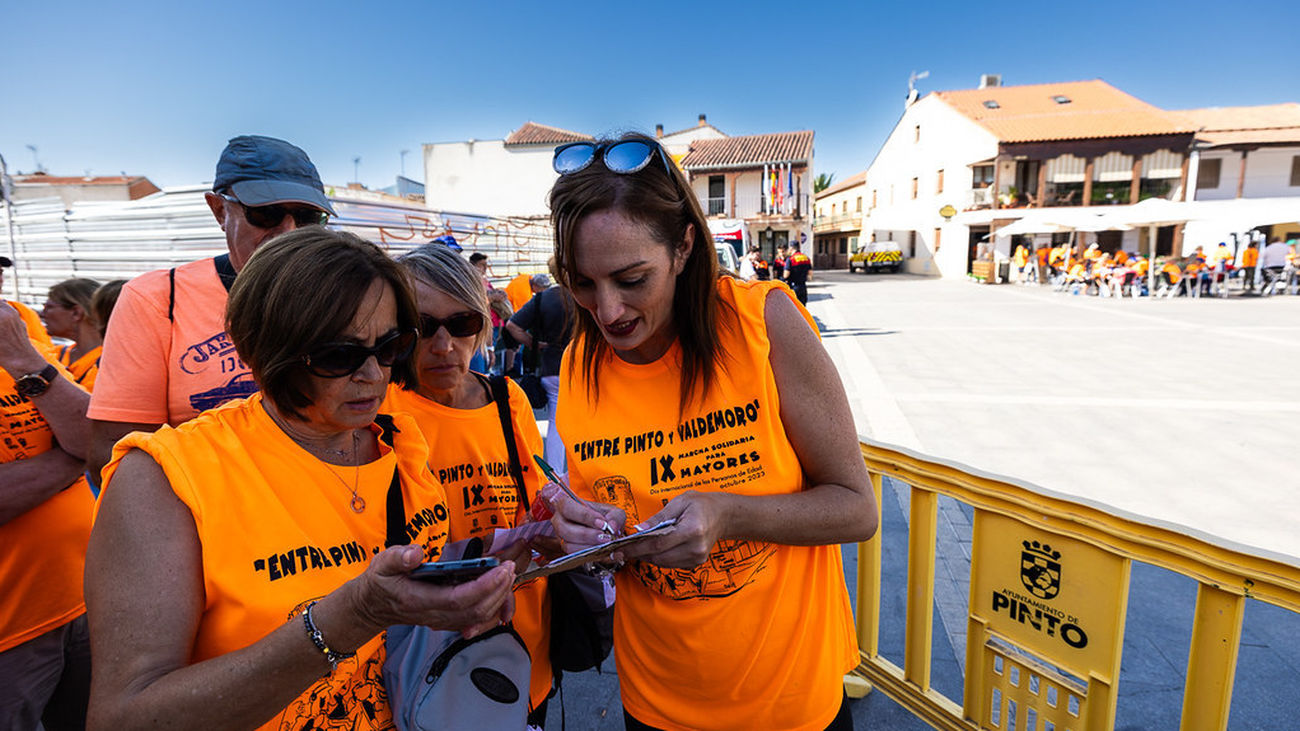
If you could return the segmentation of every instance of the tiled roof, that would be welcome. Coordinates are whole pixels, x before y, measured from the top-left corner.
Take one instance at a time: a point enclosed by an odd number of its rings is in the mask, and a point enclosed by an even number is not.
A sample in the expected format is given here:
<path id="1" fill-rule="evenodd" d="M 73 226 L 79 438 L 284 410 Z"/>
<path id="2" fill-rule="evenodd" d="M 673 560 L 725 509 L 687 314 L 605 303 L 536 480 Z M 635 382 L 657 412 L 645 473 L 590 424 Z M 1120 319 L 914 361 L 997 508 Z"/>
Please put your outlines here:
<path id="1" fill-rule="evenodd" d="M 842 181 L 835 183 L 822 191 L 816 194 L 816 199 L 820 199 L 865 183 L 866 175 L 866 170 L 848 178 Z"/>
<path id="2" fill-rule="evenodd" d="M 765 163 L 798 162 L 810 159 L 812 155 L 814 131 L 806 130 L 696 141 L 691 144 L 690 151 L 680 162 L 684 169 L 697 169 L 750 166 L 759 166 Z"/>
<path id="3" fill-rule="evenodd" d="M 1005 143 L 1176 134 L 1193 132 L 1194 128 L 1177 115 L 1162 110 L 1127 94 L 1101 80 L 1097 80 L 936 92 L 936 96 L 964 115 L 978 123 Z M 1057 102 L 1057 97 L 1068 99 L 1066 103 Z"/>
<path id="4" fill-rule="evenodd" d="M 1300 103 L 1292 103 L 1260 106 L 1211 108 L 1175 111 L 1171 113 L 1182 117 L 1191 126 L 1198 130 L 1197 139 L 1212 146 L 1221 146 L 1235 144 L 1300 142 Z"/>
<path id="5" fill-rule="evenodd" d="M 504 141 L 504 145 L 547 144 L 554 144 L 581 141 L 591 141 L 593 137 L 580 133 L 529 121 L 509 135 Z"/>

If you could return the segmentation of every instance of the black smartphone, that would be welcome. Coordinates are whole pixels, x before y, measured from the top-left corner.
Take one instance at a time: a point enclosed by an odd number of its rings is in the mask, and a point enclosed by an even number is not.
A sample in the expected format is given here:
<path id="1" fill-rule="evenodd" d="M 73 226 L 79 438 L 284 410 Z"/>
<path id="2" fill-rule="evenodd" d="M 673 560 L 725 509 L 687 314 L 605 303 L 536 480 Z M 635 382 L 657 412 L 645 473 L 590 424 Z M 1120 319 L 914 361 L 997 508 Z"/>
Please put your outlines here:
<path id="1" fill-rule="evenodd" d="M 499 565 L 498 559 L 494 557 L 435 562 L 425 562 L 410 572 L 409 577 L 418 580 L 440 585 L 454 585 L 472 581 L 493 568 Z"/>

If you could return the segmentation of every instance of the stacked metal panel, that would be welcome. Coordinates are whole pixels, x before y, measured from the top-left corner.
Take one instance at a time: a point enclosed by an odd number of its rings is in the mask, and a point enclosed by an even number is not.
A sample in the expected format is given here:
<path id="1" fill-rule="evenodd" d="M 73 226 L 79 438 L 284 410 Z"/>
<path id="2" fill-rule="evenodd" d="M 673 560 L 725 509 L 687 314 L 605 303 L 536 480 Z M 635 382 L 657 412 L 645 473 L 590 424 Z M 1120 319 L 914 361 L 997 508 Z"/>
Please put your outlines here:
<path id="1" fill-rule="evenodd" d="M 199 185 L 169 188 L 141 200 L 118 202 L 76 202 L 69 210 L 56 198 L 13 203 L 13 241 L 0 240 L 0 252 L 15 259 L 15 267 L 7 271 L 3 296 L 17 298 L 32 305 L 42 302 L 50 285 L 71 277 L 87 277 L 104 282 L 223 253 L 226 249 L 225 239 L 202 195 L 208 188 Z M 441 212 L 418 206 L 335 196 L 331 200 L 340 216 L 331 220 L 330 227 L 351 231 L 396 254 L 450 232 L 468 253 L 480 251 L 488 255 L 494 279 L 506 280 L 518 273 L 543 271 L 553 246 L 550 223 L 543 217 L 498 218 Z M 0 206 L 0 236 L 7 236 L 7 213 Z"/>

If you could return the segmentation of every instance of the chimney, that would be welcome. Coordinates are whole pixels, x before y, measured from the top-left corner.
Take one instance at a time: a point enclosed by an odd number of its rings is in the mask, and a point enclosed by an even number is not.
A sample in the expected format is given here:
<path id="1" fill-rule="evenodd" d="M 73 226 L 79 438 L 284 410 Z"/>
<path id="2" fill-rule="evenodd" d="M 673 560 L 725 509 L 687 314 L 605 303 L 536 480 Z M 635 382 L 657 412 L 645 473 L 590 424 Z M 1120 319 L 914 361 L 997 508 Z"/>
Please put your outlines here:
<path id="1" fill-rule="evenodd" d="M 979 89 L 1001 86 L 1001 74 L 982 74 L 980 77 Z"/>
<path id="2" fill-rule="evenodd" d="M 655 138 L 662 138 L 664 134 L 664 129 L 663 124 L 655 124 Z"/>
<path id="3" fill-rule="evenodd" d="M 702 113 L 699 116 L 697 126 L 702 127 L 707 125 L 706 115 Z"/>

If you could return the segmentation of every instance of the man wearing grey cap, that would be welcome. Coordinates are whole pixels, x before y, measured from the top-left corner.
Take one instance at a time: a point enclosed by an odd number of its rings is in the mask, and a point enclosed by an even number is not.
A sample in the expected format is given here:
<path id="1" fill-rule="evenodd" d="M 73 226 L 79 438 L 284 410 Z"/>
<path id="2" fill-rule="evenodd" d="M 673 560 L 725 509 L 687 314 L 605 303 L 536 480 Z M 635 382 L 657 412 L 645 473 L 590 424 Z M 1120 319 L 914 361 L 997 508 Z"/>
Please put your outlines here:
<path id="1" fill-rule="evenodd" d="M 177 425 L 210 408 L 254 392 L 257 386 L 223 329 L 227 293 L 237 273 L 261 244 L 280 234 L 305 226 L 324 224 L 334 212 L 314 165 L 303 150 L 280 139 L 249 135 L 232 138 L 218 160 L 212 191 L 205 194 L 206 202 L 224 232 L 229 253 L 138 276 L 124 286 L 109 323 L 95 389 L 87 415 L 92 419 L 92 446 L 87 462 L 88 474 L 96 483 L 116 441 L 131 431 L 153 431 L 163 424 Z"/>

